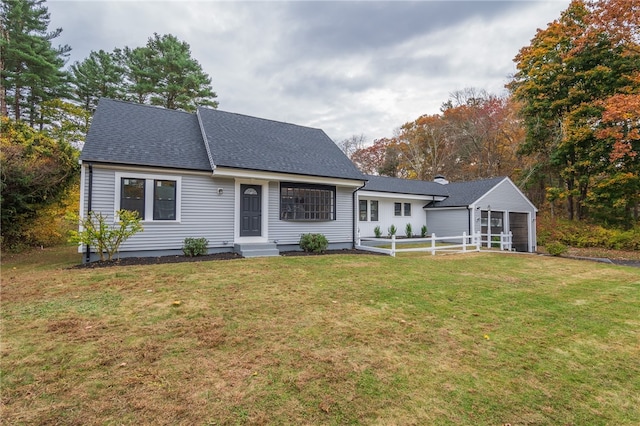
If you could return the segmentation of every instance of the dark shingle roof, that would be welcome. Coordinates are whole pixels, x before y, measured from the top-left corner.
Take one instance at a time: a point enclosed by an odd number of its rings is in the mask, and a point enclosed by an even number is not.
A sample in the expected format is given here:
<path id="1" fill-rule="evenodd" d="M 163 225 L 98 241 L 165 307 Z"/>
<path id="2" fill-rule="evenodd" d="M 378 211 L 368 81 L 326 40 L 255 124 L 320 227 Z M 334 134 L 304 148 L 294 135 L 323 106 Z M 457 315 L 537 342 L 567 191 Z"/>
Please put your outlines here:
<path id="1" fill-rule="evenodd" d="M 102 98 L 99 103 L 95 114 L 80 157 L 82 161 L 89 161 L 198 170 L 212 170 L 209 162 L 196 115 L 184 112 Z"/>
<path id="2" fill-rule="evenodd" d="M 435 182 L 388 177 L 382 176 L 366 175 L 365 177 L 368 181 L 363 189 L 364 190 L 382 192 L 410 194 L 432 196 L 449 196 L 447 185 L 443 185 Z"/>
<path id="3" fill-rule="evenodd" d="M 363 189 L 371 191 L 432 196 L 443 196 L 448 198 L 427 206 L 435 208 L 448 207 L 465 207 L 470 205 L 476 201 L 499 183 L 505 179 L 505 177 L 498 177 L 489 179 L 467 182 L 459 182 L 443 185 L 435 182 L 366 175 L 368 181 Z"/>
<path id="4" fill-rule="evenodd" d="M 442 207 L 456 207 L 469 206 L 499 183 L 505 179 L 505 177 L 498 177 L 489 179 L 467 182 L 461 182 L 451 183 L 444 185 L 447 189 L 449 193 L 449 197 L 443 201 L 437 202 L 431 207 L 437 208 Z"/>
<path id="5" fill-rule="evenodd" d="M 322 130 L 258 118 L 206 108 L 199 108 L 198 112 L 214 163 L 218 167 L 226 167 L 317 176 L 364 180 L 363 175 Z"/>

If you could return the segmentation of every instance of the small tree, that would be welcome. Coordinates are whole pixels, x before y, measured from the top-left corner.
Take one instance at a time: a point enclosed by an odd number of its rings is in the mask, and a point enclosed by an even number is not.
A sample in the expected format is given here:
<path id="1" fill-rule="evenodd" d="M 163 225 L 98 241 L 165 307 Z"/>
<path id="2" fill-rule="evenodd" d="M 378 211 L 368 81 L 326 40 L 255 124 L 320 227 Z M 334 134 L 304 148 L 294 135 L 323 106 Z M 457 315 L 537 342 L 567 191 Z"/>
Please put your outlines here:
<path id="1" fill-rule="evenodd" d="M 396 226 L 392 224 L 388 229 L 388 234 L 389 236 L 393 236 L 396 235 L 397 230 Z"/>
<path id="2" fill-rule="evenodd" d="M 70 242 L 84 244 L 88 246 L 93 246 L 99 254 L 101 262 L 105 260 L 105 252 L 107 255 L 107 260 L 112 260 L 114 254 L 118 252 L 120 245 L 130 237 L 139 232 L 143 231 L 143 227 L 138 212 L 125 210 L 118 210 L 117 215 L 118 221 L 114 226 L 110 226 L 107 222 L 107 217 L 101 213 L 97 213 L 93 211 L 89 212 L 88 216 L 80 220 L 82 231 L 71 231 Z"/>
<path id="3" fill-rule="evenodd" d="M 413 234 L 412 226 L 411 223 L 407 223 L 405 229 L 405 233 L 407 238 L 412 238 Z"/>
<path id="4" fill-rule="evenodd" d="M 382 232 L 380 227 L 379 225 L 374 228 L 374 233 L 376 238 L 381 238 L 382 234 Z"/>
<path id="5" fill-rule="evenodd" d="M 426 225 L 423 225 L 421 228 L 421 237 L 424 238 L 426 237 L 428 230 Z"/>

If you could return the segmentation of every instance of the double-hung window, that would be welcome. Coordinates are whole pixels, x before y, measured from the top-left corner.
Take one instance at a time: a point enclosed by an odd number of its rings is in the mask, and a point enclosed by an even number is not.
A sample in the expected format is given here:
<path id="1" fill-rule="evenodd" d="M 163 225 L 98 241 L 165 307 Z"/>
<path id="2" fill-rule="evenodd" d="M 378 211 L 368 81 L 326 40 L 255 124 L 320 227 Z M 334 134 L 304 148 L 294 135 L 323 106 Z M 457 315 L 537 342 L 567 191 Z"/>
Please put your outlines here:
<path id="1" fill-rule="evenodd" d="M 411 203 L 404 203 L 404 216 L 411 216 Z"/>
<path id="2" fill-rule="evenodd" d="M 394 203 L 394 216 L 411 216 L 411 203 L 403 203 L 398 202 Z"/>
<path id="3" fill-rule="evenodd" d="M 176 216 L 176 181 L 168 180 L 154 180 L 154 207 L 153 220 L 175 220 Z"/>
<path id="4" fill-rule="evenodd" d="M 359 221 L 378 221 L 378 200 L 359 200 Z"/>
<path id="5" fill-rule="evenodd" d="M 373 221 L 378 221 L 378 201 L 376 200 L 371 200 L 370 203 L 370 220 Z"/>
<path id="6" fill-rule="evenodd" d="M 145 218 L 145 185 L 146 181 L 144 179 L 126 178 L 121 178 L 121 188 L 120 209 L 138 212 L 139 217 L 143 219 Z"/>
<path id="7" fill-rule="evenodd" d="M 140 218 L 145 221 L 178 221 L 180 216 L 179 206 L 181 177 L 164 176 L 117 173 L 116 178 L 118 190 L 116 205 L 116 210 L 128 210 L 138 212 Z"/>
<path id="8" fill-rule="evenodd" d="M 368 217 L 367 210 L 367 200 L 359 200 L 359 220 L 362 221 L 367 221 Z"/>
<path id="9" fill-rule="evenodd" d="M 281 220 L 297 221 L 328 221 L 335 220 L 336 216 L 336 188 L 333 186 L 282 182 L 280 185 L 280 216 Z"/>

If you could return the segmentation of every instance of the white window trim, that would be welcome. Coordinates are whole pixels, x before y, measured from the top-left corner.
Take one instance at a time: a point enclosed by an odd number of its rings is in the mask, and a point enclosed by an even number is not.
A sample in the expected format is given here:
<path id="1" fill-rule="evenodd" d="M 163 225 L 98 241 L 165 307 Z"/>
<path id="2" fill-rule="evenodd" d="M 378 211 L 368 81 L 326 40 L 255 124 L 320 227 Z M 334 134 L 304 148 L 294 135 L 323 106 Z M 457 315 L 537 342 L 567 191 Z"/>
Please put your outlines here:
<path id="1" fill-rule="evenodd" d="M 394 211 L 393 217 L 397 217 L 398 218 L 403 217 L 404 207 L 403 202 L 399 202 L 395 201 L 393 204 L 393 213 Z M 396 204 L 400 204 L 400 210 L 399 214 L 396 214 L 396 210 L 395 208 Z"/>
<path id="2" fill-rule="evenodd" d="M 254 179 L 235 179 L 235 195 L 234 204 L 235 208 L 234 215 L 234 242 L 241 243 L 261 243 L 268 242 L 269 234 L 268 223 L 269 225 L 269 181 L 262 181 Z M 242 184 L 249 185 L 261 186 L 262 202 L 262 211 L 261 236 L 240 236 L 240 209 L 241 197 L 242 195 L 240 189 Z"/>
<path id="3" fill-rule="evenodd" d="M 360 222 L 366 222 L 370 221 L 370 217 L 369 200 L 367 199 L 359 199 L 358 202 L 358 217 Z M 363 200 L 366 204 L 366 217 L 364 220 L 360 219 L 360 212 L 361 214 L 360 206 L 360 202 L 362 202 Z"/>
<path id="4" fill-rule="evenodd" d="M 143 173 L 131 172 L 133 173 L 123 172 L 115 172 L 115 189 L 114 212 L 114 222 L 118 220 L 117 211 L 120 210 L 120 206 L 122 183 L 122 178 L 143 179 L 146 181 L 145 186 L 145 217 L 141 219 L 143 223 L 153 222 L 154 223 L 181 223 L 181 192 L 182 188 L 181 181 L 181 176 Z M 176 182 L 176 220 L 153 220 L 153 214 L 154 192 L 154 180 L 168 180 Z"/>
<path id="5" fill-rule="evenodd" d="M 402 205 L 402 217 L 412 217 L 413 211 L 412 203 L 408 202 L 403 202 Z M 407 203 L 410 207 L 410 211 L 411 210 L 409 215 L 406 214 L 406 207 Z"/>
<path id="6" fill-rule="evenodd" d="M 379 200 L 369 199 L 367 201 L 368 216 L 369 222 L 380 222 L 380 212 L 379 214 L 380 208 L 380 204 Z M 371 214 L 371 204 L 374 202 L 378 203 L 377 204 L 377 212 L 378 218 L 375 220 L 372 219 Z"/>

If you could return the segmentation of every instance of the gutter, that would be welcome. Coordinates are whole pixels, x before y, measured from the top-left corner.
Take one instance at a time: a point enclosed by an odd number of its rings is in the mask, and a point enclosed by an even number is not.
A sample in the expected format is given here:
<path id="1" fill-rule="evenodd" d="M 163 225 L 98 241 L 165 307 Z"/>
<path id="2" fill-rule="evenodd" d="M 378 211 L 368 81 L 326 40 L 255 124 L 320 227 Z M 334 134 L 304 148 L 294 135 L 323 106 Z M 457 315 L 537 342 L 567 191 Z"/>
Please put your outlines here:
<path id="1" fill-rule="evenodd" d="M 360 190 L 366 186 L 367 181 L 365 180 L 363 184 L 358 188 L 355 189 L 352 194 L 352 203 L 353 207 L 352 218 L 352 246 L 355 250 L 355 245 L 357 238 L 357 224 L 358 206 L 356 202 L 357 200 L 356 194 Z"/>
<path id="2" fill-rule="evenodd" d="M 92 163 L 88 163 L 88 191 L 87 208 L 87 212 L 89 219 L 91 218 L 90 214 L 92 210 L 92 201 L 93 179 L 93 167 Z M 85 263 L 89 263 L 91 255 L 91 248 L 89 244 L 87 244 L 86 247 Z"/>

